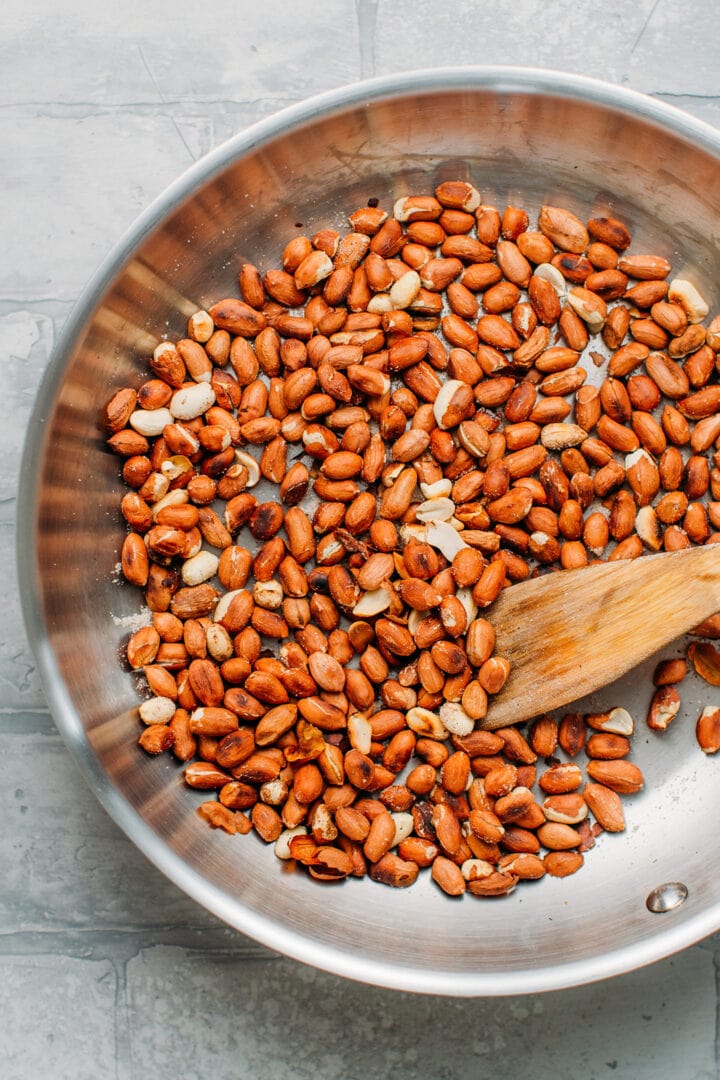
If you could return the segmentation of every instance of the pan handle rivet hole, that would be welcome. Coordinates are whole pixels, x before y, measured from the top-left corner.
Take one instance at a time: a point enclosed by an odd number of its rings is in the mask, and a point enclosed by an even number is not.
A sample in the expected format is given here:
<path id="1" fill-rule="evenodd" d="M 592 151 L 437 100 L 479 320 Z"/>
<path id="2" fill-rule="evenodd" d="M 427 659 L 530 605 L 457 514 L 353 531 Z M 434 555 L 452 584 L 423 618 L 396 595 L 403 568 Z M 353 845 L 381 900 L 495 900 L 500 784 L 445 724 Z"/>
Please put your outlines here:
<path id="1" fill-rule="evenodd" d="M 650 912 L 658 914 L 672 911 L 681 905 L 686 899 L 688 895 L 688 889 L 686 885 L 680 882 L 667 882 L 653 889 L 646 898 L 646 906 Z"/>

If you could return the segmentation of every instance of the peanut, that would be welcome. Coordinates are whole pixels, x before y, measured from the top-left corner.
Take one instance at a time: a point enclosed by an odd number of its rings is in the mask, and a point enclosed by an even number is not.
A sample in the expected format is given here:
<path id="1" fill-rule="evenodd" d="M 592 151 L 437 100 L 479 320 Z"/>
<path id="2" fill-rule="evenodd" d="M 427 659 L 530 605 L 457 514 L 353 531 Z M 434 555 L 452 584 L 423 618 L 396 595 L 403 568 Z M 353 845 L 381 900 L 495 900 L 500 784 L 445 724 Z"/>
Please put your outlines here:
<path id="1" fill-rule="evenodd" d="M 720 431 L 720 389 L 714 382 L 717 328 L 696 285 L 670 276 L 671 265 L 661 256 L 629 253 L 632 237 L 624 223 L 604 216 L 584 222 L 568 208 L 543 206 L 534 232 L 524 207 L 488 207 L 470 182 L 449 180 L 430 193 L 400 196 L 390 211 L 367 205 L 350 214 L 350 234 L 327 229 L 288 242 L 279 267 L 261 274 L 250 262 L 239 270 L 240 293 L 192 315 L 175 342 L 162 342 L 148 362 L 154 377 L 115 392 L 102 417 L 110 448 L 124 459 L 122 574 L 142 590 L 154 619 L 127 641 L 127 663 L 145 678 L 153 696 L 139 707 L 141 748 L 152 755 L 168 749 L 183 763 L 187 785 L 220 793 L 199 810 L 212 826 L 233 833 L 255 829 L 285 859 L 293 857 L 319 882 L 355 875 L 403 888 L 426 866 L 447 895 L 502 896 L 526 878 L 573 873 L 582 865 L 587 809 L 607 832 L 625 827 L 619 795 L 640 790 L 643 773 L 627 758 L 634 721 L 625 710 L 535 720 L 526 739 L 514 728 L 492 735 L 477 727 L 512 672 L 484 615 L 505 588 L 547 567 L 573 569 L 595 558 L 619 558 L 711 540 L 720 523 L 720 474 L 713 454 Z M 668 661 L 657 671 L 647 724 L 661 732 L 678 712 L 685 661 Z M 601 389 L 587 384 L 586 348 L 599 332 L 611 354 Z M 720 745 L 716 712 L 707 709 L 698 723 L 698 742 L 710 754 Z M 533 794 L 537 756 L 547 759 L 538 785 L 548 796 L 540 807 Z M 695 667 L 714 674 L 708 650 L 692 653 Z M 261 480 L 278 489 L 261 501 L 249 492 Z M 585 745 L 587 770 L 570 761 Z M 311 517 L 303 506 L 310 495 L 321 501 Z M 259 543 L 250 555 L 245 530 Z"/>

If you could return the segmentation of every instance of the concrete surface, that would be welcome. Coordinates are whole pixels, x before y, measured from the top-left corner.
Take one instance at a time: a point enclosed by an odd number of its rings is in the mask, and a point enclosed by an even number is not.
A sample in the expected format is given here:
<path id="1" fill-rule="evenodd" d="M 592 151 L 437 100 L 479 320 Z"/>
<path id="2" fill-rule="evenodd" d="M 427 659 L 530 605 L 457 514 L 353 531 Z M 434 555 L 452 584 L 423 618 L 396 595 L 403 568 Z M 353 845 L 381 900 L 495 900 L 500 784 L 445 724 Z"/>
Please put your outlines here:
<path id="1" fill-rule="evenodd" d="M 24 635 L 13 569 L 17 466 L 32 398 L 59 329 L 93 269 L 143 207 L 193 160 L 252 121 L 315 92 L 375 74 L 438 64 L 513 63 L 558 68 L 596 76 L 653 94 L 720 126 L 716 63 L 720 8 L 710 0 L 681 5 L 665 0 L 604 0 L 531 0 L 431 3 L 426 0 L 299 0 L 295 2 L 216 0 L 202 7 L 165 0 L 99 5 L 92 0 L 6 0 L 0 11 L 0 236 L 0 364 L 5 420 L 0 426 L 0 558 L 5 578 L 0 643 L 0 803 L 3 867 L 0 877 L 0 1077 L 4 1080 L 74 1080 L 257 1077 L 265 1080 L 505 1077 L 556 1080 L 663 1077 L 697 1080 L 717 1077 L 716 1012 L 720 939 L 711 939 L 673 959 L 603 984 L 543 996 L 465 1001 L 397 994 L 344 981 L 282 959 L 222 926 L 160 876 L 114 826 L 84 784 L 52 724 Z"/>

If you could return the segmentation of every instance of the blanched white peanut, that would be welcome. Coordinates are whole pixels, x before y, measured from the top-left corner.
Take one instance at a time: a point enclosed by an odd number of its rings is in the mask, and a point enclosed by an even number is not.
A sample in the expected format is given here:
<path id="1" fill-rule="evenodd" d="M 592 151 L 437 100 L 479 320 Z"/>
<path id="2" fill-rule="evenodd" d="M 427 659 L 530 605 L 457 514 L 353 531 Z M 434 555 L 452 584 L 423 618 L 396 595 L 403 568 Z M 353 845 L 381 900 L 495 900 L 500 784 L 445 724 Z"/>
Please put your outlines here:
<path id="1" fill-rule="evenodd" d="M 426 523 L 448 521 L 453 517 L 455 510 L 455 504 L 451 499 L 444 497 L 435 497 L 427 500 L 416 507 L 416 516 L 419 521 Z"/>
<path id="2" fill-rule="evenodd" d="M 554 266 L 550 263 L 542 263 L 535 267 L 534 275 L 541 279 L 548 281 L 554 288 L 560 298 L 564 297 L 566 293 L 566 281 L 561 272 Z"/>
<path id="3" fill-rule="evenodd" d="M 284 860 L 288 860 L 292 858 L 290 847 L 291 840 L 296 836 L 307 835 L 307 827 L 301 825 L 291 829 L 284 830 L 278 838 L 274 846 L 274 852 L 277 858 Z"/>
<path id="4" fill-rule="evenodd" d="M 394 847 L 413 833 L 414 826 L 414 820 L 412 814 L 405 812 L 393 812 L 391 816 L 395 825 L 395 834 L 391 846 Z"/>
<path id="5" fill-rule="evenodd" d="M 213 320 L 207 311 L 203 310 L 198 310 L 188 319 L 188 336 L 192 339 L 203 344 L 209 340 L 215 329 Z"/>
<path id="6" fill-rule="evenodd" d="M 588 718 L 589 725 L 599 731 L 630 737 L 634 730 L 634 720 L 627 710 L 621 707 L 617 707 L 604 714 L 596 714 Z"/>
<path id="7" fill-rule="evenodd" d="M 258 463 L 254 457 L 248 453 L 240 450 L 235 450 L 235 461 L 244 467 L 248 473 L 248 480 L 246 484 L 246 489 L 253 487 L 259 482 L 260 476 L 260 472 Z"/>
<path id="8" fill-rule="evenodd" d="M 390 294 L 386 293 L 378 293 L 373 296 L 369 302 L 367 307 L 367 311 L 373 313 L 382 314 L 394 310 L 394 306 Z"/>
<path id="9" fill-rule="evenodd" d="M 282 778 L 278 777 L 261 785 L 259 792 L 261 801 L 269 805 L 282 805 L 288 794 L 288 785 Z"/>
<path id="10" fill-rule="evenodd" d="M 635 531 L 642 542 L 650 551 L 659 551 L 662 546 L 663 530 L 654 507 L 649 504 L 638 509 L 635 521 Z"/>
<path id="11" fill-rule="evenodd" d="M 184 583 L 189 586 L 198 585 L 214 576 L 218 569 L 219 557 L 208 551 L 202 550 L 193 556 L 185 560 L 182 567 L 181 574 Z"/>
<path id="12" fill-rule="evenodd" d="M 450 733 L 459 736 L 468 735 L 474 728 L 475 722 L 465 711 L 459 703 L 447 702 L 440 707 L 440 719 Z"/>
<path id="13" fill-rule="evenodd" d="M 449 497 L 452 490 L 452 481 L 444 478 L 431 483 L 420 483 L 421 491 L 426 500 L 436 498 Z"/>
<path id="14" fill-rule="evenodd" d="M 568 293 L 567 300 L 569 305 L 586 324 L 592 333 L 599 333 L 603 328 L 606 318 L 606 306 L 600 297 L 583 289 L 574 288 Z"/>
<path id="15" fill-rule="evenodd" d="M 260 607 L 271 610 L 276 610 L 281 607 L 284 599 L 284 594 L 282 586 L 278 581 L 271 580 L 264 582 L 255 582 L 253 588 L 253 597 L 256 604 Z"/>
<path id="16" fill-rule="evenodd" d="M 349 716 L 347 728 L 349 740 L 353 748 L 363 754 L 368 755 L 370 752 L 372 741 L 372 729 L 369 721 L 365 716 L 356 713 Z"/>
<path id="17" fill-rule="evenodd" d="M 456 596 L 465 609 L 468 625 L 477 617 L 478 611 L 478 607 L 473 598 L 470 586 L 456 589 Z"/>
<path id="18" fill-rule="evenodd" d="M 426 540 L 429 545 L 438 549 L 450 563 L 459 551 L 468 546 L 461 538 L 460 534 L 449 522 L 439 521 L 430 521 L 426 527 Z"/>
<path id="19" fill-rule="evenodd" d="M 173 422 L 173 417 L 168 408 L 158 408 L 156 409 L 141 409 L 132 413 L 129 420 L 130 425 L 139 433 L 147 437 L 155 437 L 161 435 L 165 427 Z"/>
<path id="20" fill-rule="evenodd" d="M 669 301 L 679 303 L 685 311 L 690 323 L 699 323 L 708 316 L 709 307 L 696 288 L 691 282 L 679 278 L 673 280 L 669 286 L 667 297 Z"/>
<path id="21" fill-rule="evenodd" d="M 353 609 L 353 614 L 361 618 L 378 614 L 388 609 L 391 603 L 391 597 L 389 591 L 382 588 L 365 592 Z"/>
<path id="22" fill-rule="evenodd" d="M 184 455 L 175 455 L 161 463 L 160 470 L 165 477 L 171 482 L 179 476 L 192 469 L 192 464 L 189 459 Z"/>
<path id="23" fill-rule="evenodd" d="M 604 731 L 627 736 L 632 736 L 634 729 L 634 720 L 627 710 L 621 707 L 617 707 L 610 710 L 609 718 L 603 729 Z"/>
<path id="24" fill-rule="evenodd" d="M 396 281 L 390 289 L 389 295 L 393 308 L 398 310 L 407 308 L 416 298 L 421 288 L 421 280 L 419 275 L 415 270 L 410 270 Z"/>
<path id="25" fill-rule="evenodd" d="M 207 382 L 198 382 L 191 386 L 183 387 L 174 393 L 169 405 L 169 411 L 176 420 L 192 420 L 202 415 L 216 402 L 215 393 L 211 385 Z"/>
<path id="26" fill-rule="evenodd" d="M 157 696 L 144 701 L 139 707 L 139 714 L 144 723 L 148 725 L 155 724 L 166 724 L 171 720 L 175 712 L 176 704 L 171 698 L 161 696 Z"/>
<path id="27" fill-rule="evenodd" d="M 218 623 L 213 623 L 206 627 L 205 633 L 208 652 L 213 659 L 220 662 L 230 659 L 234 654 L 234 649 L 232 640 L 226 629 Z"/>
<path id="28" fill-rule="evenodd" d="M 407 628 L 410 634 L 414 637 L 420 623 L 427 615 L 427 612 L 418 610 L 414 608 L 410 610 L 408 617 Z"/>

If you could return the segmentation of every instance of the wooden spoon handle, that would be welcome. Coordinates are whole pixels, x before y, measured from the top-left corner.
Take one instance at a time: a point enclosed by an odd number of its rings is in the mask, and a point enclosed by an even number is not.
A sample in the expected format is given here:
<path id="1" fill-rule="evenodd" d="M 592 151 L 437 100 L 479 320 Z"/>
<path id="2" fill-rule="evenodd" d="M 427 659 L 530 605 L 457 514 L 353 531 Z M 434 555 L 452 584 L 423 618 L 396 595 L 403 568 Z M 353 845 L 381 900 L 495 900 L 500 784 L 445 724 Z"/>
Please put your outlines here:
<path id="1" fill-rule="evenodd" d="M 487 614 L 496 631 L 496 652 L 510 659 L 512 670 L 504 689 L 491 700 L 487 716 L 480 726 L 490 730 L 522 721 L 567 704 L 615 680 L 643 660 L 720 609 L 720 546 L 711 545 L 630 560 L 602 563 L 578 570 L 554 573 L 505 589 Z"/>

